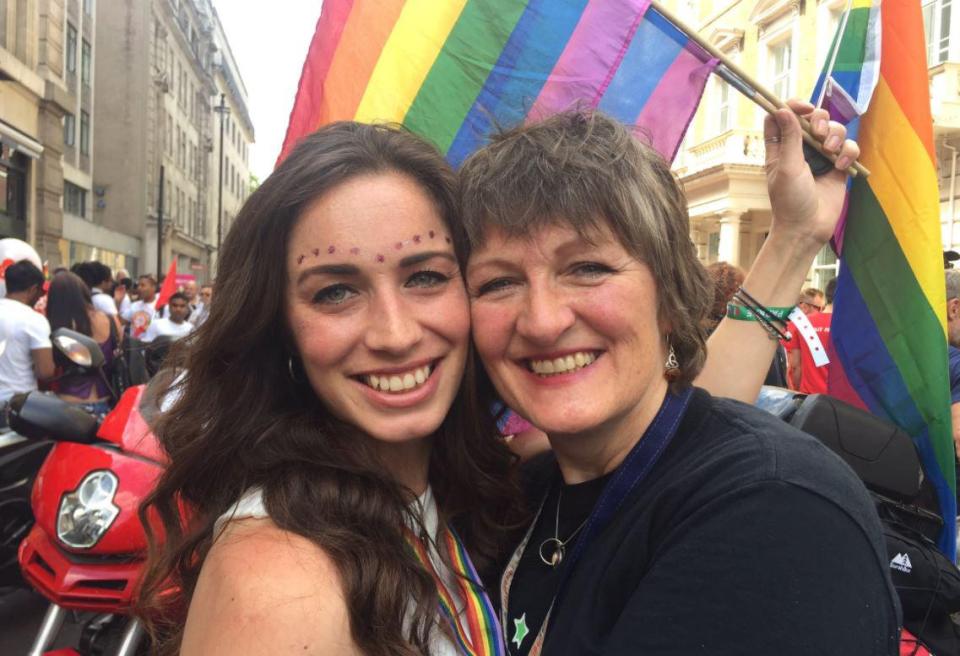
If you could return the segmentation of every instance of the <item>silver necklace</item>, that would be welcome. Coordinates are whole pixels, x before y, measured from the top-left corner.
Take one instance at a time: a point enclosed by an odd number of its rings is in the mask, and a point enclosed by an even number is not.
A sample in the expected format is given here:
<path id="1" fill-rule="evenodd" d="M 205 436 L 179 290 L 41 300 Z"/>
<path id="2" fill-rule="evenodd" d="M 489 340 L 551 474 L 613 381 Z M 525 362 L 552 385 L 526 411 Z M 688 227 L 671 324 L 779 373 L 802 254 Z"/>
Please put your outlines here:
<path id="1" fill-rule="evenodd" d="M 562 498 L 562 488 L 558 494 L 558 499 L 556 511 L 554 536 L 548 538 L 541 543 L 538 550 L 539 556 L 544 564 L 556 568 L 560 565 L 565 555 L 565 550 L 567 545 L 579 532 L 584 526 L 589 518 L 585 518 L 581 524 L 564 540 L 559 539 L 559 517 L 560 505 Z"/>

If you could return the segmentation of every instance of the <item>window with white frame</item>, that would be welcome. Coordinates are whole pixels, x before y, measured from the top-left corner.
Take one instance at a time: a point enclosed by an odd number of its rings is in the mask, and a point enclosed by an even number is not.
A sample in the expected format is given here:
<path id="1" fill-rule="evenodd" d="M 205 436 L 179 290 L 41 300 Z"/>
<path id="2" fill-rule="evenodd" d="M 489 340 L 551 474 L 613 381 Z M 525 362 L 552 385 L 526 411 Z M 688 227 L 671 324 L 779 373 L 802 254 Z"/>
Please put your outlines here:
<path id="1" fill-rule="evenodd" d="M 66 113 L 64 116 L 64 144 L 67 146 L 74 146 L 76 137 L 76 122 L 75 115 L 71 113 Z"/>
<path id="2" fill-rule="evenodd" d="M 67 28 L 66 51 L 66 69 L 68 73 L 75 73 L 77 65 L 77 42 L 78 36 L 77 29 L 72 24 L 68 23 Z"/>
<path id="3" fill-rule="evenodd" d="M 81 53 L 81 80 L 84 85 L 89 86 L 91 79 L 91 68 L 92 52 L 91 45 L 86 39 L 82 40 Z"/>
<path id="4" fill-rule="evenodd" d="M 85 111 L 81 111 L 80 116 L 80 151 L 82 155 L 90 155 L 90 125 L 89 114 Z"/>
<path id="5" fill-rule="evenodd" d="M 64 211 L 69 214 L 83 218 L 87 215 L 86 209 L 87 191 L 80 187 L 69 182 L 64 181 Z"/>
<path id="6" fill-rule="evenodd" d="M 789 37 L 768 46 L 769 53 L 768 60 L 768 66 L 771 91 L 780 98 L 784 99 L 790 97 L 792 85 L 792 44 Z"/>
<path id="7" fill-rule="evenodd" d="M 821 250 L 816 257 L 813 268 L 813 286 L 824 291 L 828 282 L 839 275 L 839 263 L 837 258 L 830 245 L 826 245 Z"/>
<path id="8" fill-rule="evenodd" d="M 949 59 L 953 0 L 925 0 L 922 5 L 928 61 L 929 67 L 939 64 Z"/>
<path id="9" fill-rule="evenodd" d="M 716 100 L 717 114 L 717 129 L 720 134 L 731 129 L 733 125 L 732 91 L 730 85 L 719 77 L 715 77 Z"/>

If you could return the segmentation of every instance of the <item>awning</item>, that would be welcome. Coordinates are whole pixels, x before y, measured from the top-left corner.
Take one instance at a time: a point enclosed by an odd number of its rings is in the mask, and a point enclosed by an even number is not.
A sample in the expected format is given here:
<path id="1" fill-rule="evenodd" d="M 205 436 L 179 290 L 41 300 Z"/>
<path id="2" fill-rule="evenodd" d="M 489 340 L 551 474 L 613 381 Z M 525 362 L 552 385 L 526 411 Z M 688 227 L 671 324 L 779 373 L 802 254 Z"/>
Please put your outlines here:
<path id="1" fill-rule="evenodd" d="M 23 132 L 0 120 L 0 142 L 10 148 L 15 149 L 25 155 L 34 159 L 39 159 L 44 149 L 42 144 Z"/>

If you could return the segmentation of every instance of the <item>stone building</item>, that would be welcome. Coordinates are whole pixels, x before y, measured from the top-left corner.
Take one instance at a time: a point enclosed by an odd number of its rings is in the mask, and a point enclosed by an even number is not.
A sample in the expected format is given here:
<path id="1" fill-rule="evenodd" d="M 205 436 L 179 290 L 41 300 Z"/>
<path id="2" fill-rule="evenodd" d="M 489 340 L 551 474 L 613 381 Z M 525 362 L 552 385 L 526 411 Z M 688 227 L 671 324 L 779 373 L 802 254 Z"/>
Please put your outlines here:
<path id="1" fill-rule="evenodd" d="M 224 84 L 218 82 L 225 64 L 233 67 L 229 78 L 240 80 L 233 58 L 222 56 L 228 45 L 210 0 L 100 0 L 98 19 L 97 87 L 99 97 L 110 99 L 97 105 L 95 154 L 98 163 L 95 180 L 97 200 L 94 222 L 121 230 L 140 238 L 140 272 L 164 272 L 175 258 L 179 273 L 193 273 L 200 281 L 209 279 L 216 248 L 216 206 L 218 175 L 216 155 L 219 144 L 219 119 L 214 109 Z M 237 106 L 246 109 L 242 81 L 234 86 Z"/>
<path id="2" fill-rule="evenodd" d="M 693 239 L 704 262 L 724 260 L 749 268 L 769 231 L 770 209 L 765 187 L 762 121 L 765 113 L 716 76 L 712 78 L 705 91 L 704 98 L 673 166 L 683 182 L 688 199 Z M 764 86 L 784 99 L 792 96 L 809 98 L 846 5 L 847 0 L 671 0 L 665 4 Z M 912 0 L 921 4 L 925 20 L 932 108 L 940 179 L 944 247 L 960 248 L 960 228 L 957 224 L 957 153 L 960 148 L 960 39 L 951 36 L 960 33 L 960 12 L 951 11 L 953 0 Z M 819 254 L 810 276 L 812 285 L 822 288 L 837 272 L 837 260 L 828 247 Z"/>
<path id="3" fill-rule="evenodd" d="M 64 229 L 62 198 L 64 170 L 62 158 L 64 147 L 63 116 L 77 106 L 76 98 L 67 91 L 66 51 L 67 9 L 76 10 L 77 0 L 0 0 L 0 237 L 16 237 L 33 243 L 43 259 L 55 265 L 60 262 L 60 242 Z"/>

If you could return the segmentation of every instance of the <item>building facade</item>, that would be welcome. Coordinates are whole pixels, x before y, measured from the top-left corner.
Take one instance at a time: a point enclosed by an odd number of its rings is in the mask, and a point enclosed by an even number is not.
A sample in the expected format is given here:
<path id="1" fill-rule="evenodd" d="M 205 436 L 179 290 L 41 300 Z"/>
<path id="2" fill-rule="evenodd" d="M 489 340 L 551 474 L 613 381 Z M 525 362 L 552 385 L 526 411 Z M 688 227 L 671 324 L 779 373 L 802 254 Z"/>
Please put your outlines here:
<path id="1" fill-rule="evenodd" d="M 229 47 L 210 0 L 100 0 L 98 19 L 97 87 L 100 98 L 110 98 L 97 107 L 95 153 L 98 164 L 95 179 L 97 202 L 93 221 L 139 238 L 139 271 L 163 273 L 175 259 L 179 274 L 192 274 L 202 281 L 211 279 L 217 245 L 215 205 L 219 178 L 216 158 L 219 146 L 219 118 L 213 107 L 218 103 L 225 58 L 233 68 L 231 79 L 240 80 L 234 61 L 221 55 Z M 242 82 L 237 85 L 237 105 L 246 108 Z"/>
<path id="2" fill-rule="evenodd" d="M 76 11 L 76 0 L 0 0 L 0 237 L 14 237 L 31 242 L 46 261 L 59 264 L 64 221 L 62 202 L 64 171 L 62 154 L 64 150 L 63 117 L 77 105 L 77 99 L 67 91 L 66 46 L 68 9 Z"/>

